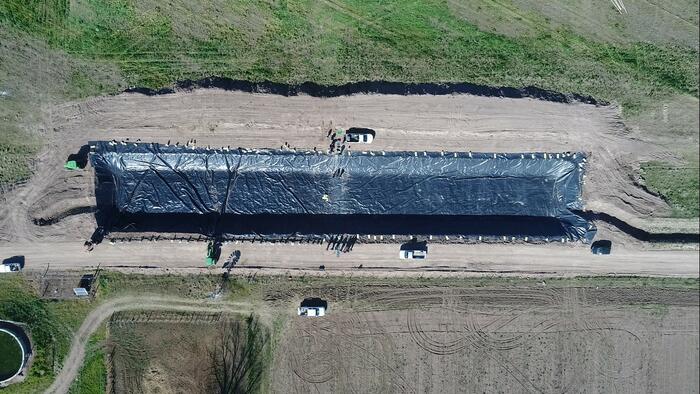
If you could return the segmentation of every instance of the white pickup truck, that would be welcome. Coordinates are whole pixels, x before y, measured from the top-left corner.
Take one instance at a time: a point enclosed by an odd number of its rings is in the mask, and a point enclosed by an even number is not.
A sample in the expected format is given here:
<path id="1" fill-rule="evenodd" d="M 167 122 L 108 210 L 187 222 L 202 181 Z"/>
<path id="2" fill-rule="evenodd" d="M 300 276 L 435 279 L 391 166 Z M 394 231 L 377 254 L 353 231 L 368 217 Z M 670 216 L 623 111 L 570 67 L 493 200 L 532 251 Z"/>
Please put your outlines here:
<path id="1" fill-rule="evenodd" d="M 16 263 L 4 263 L 0 265 L 0 273 L 20 272 L 21 268 L 20 264 Z"/>

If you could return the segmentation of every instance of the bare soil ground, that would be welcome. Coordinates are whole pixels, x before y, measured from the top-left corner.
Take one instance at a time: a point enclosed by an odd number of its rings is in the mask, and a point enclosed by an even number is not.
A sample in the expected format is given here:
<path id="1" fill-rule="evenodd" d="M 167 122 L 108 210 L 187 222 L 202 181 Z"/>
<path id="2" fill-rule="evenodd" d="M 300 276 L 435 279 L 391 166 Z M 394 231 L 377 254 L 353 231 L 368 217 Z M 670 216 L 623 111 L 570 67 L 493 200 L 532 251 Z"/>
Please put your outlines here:
<path id="1" fill-rule="evenodd" d="M 531 99 L 490 98 L 467 95 L 435 96 L 361 95 L 324 99 L 307 96 L 288 97 L 208 89 L 157 96 L 130 94 L 97 98 L 42 109 L 47 145 L 38 158 L 36 175 L 24 185 L 4 195 L 4 203 L 0 211 L 0 240 L 17 241 L 86 239 L 94 228 L 94 179 L 89 169 L 76 172 L 65 171 L 62 167 L 68 156 L 90 140 L 120 140 L 182 143 L 194 138 L 199 146 L 280 148 L 285 142 L 300 149 L 326 148 L 326 131 L 331 127 L 361 126 L 374 128 L 378 133 L 371 150 L 535 152 L 584 151 L 590 155 L 584 198 L 588 210 L 607 213 L 639 228 L 653 232 L 698 232 L 698 220 L 680 220 L 663 218 L 669 209 L 665 202 L 641 188 L 634 174 L 641 160 L 657 160 L 672 162 L 678 159 L 673 152 L 624 127 L 616 107 L 600 107 L 584 104 L 563 104 Z M 50 221 L 52 225 L 40 226 L 33 224 L 37 221 Z"/>
<path id="2" fill-rule="evenodd" d="M 114 393 L 210 393 L 214 384 L 210 372 L 206 367 L 208 359 L 208 349 L 218 332 L 216 324 L 221 321 L 222 314 L 179 313 L 156 311 L 146 312 L 123 312 L 113 315 L 109 323 L 109 329 L 112 347 L 110 360 L 111 368 L 109 382 Z"/>
<path id="3" fill-rule="evenodd" d="M 327 392 L 488 392 L 560 393 L 565 392 L 698 392 L 698 323 L 697 292 L 633 289 L 543 288 L 473 288 L 431 287 L 415 289 L 393 289 L 349 288 L 343 293 L 337 289 L 307 288 L 304 294 L 331 298 L 329 314 L 321 319 L 293 317 L 284 331 L 272 371 L 272 391 L 290 393 Z"/>

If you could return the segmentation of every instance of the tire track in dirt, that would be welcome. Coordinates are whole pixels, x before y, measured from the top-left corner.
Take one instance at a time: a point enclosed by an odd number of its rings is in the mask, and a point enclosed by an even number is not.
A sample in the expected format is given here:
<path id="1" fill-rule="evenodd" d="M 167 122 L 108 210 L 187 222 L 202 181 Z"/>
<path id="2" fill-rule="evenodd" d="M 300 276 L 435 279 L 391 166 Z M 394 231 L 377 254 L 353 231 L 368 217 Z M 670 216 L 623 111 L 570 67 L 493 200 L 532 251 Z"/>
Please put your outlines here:
<path id="1" fill-rule="evenodd" d="M 295 339 L 296 344 L 288 345 L 289 365 L 294 374 L 304 382 L 314 386 L 331 381 L 338 382 L 342 381 L 350 391 L 357 391 L 361 388 L 354 388 L 355 382 L 352 377 L 355 366 L 344 361 L 356 353 L 362 354 L 363 368 L 370 366 L 380 371 L 381 383 L 388 391 L 390 386 L 401 392 L 410 393 L 415 391 L 397 368 L 388 361 L 395 353 L 395 346 L 376 321 L 368 317 L 372 312 L 347 313 L 339 320 L 335 317 L 323 319 L 305 319 L 297 323 L 290 337 Z M 367 347 L 365 341 L 369 340 L 371 345 Z"/>
<path id="2" fill-rule="evenodd" d="M 96 307 L 85 319 L 75 334 L 68 354 L 63 363 L 63 367 L 51 385 L 46 391 L 47 394 L 66 394 L 82 366 L 85 355 L 85 347 L 90 337 L 99 327 L 105 321 L 116 312 L 132 310 L 150 309 L 189 312 L 207 312 L 216 313 L 220 312 L 233 313 L 252 313 L 252 308 L 249 304 L 229 302 L 197 301 L 174 297 L 168 297 L 148 295 L 140 295 L 138 296 L 125 296 L 110 300 Z"/>
<path id="3" fill-rule="evenodd" d="M 590 340 L 586 342 L 598 342 L 598 351 L 603 353 L 603 357 L 590 357 L 595 369 L 603 376 L 620 380 L 632 378 L 640 373 L 648 355 L 641 344 L 642 340 L 639 335 L 629 330 L 615 326 L 609 322 L 591 315 L 583 309 L 588 289 L 570 289 L 567 299 L 567 307 L 571 309 L 570 316 L 573 321 L 573 327 L 559 332 L 584 332 L 589 333 Z M 617 335 L 621 334 L 627 337 L 625 341 L 627 348 L 633 347 L 639 349 L 640 353 L 636 358 L 633 366 L 626 365 L 621 361 L 617 360 L 615 353 L 615 345 L 606 334 L 613 334 Z M 610 360 L 607 364 L 618 361 L 620 368 L 616 369 L 608 365 L 604 365 L 599 359 Z M 615 341 L 618 347 L 621 347 L 620 342 L 624 340 L 618 337 Z"/>
<path id="4" fill-rule="evenodd" d="M 593 316 L 582 318 L 582 302 L 586 302 L 582 289 L 555 290 L 503 289 L 452 289 L 448 291 L 436 288 L 415 290 L 396 291 L 374 296 L 374 302 L 394 310 L 406 308 L 406 326 L 411 339 L 424 351 L 437 356 L 447 356 L 470 349 L 483 351 L 484 355 L 498 363 L 521 387 L 526 392 L 571 392 L 579 383 L 579 373 L 561 375 L 558 382 L 552 382 L 550 387 L 541 387 L 507 357 L 503 353 L 521 348 L 534 339 L 536 335 L 562 333 L 588 333 L 599 341 L 611 340 L 604 333 L 621 332 L 637 343 L 641 340 L 636 334 L 623 328 L 616 327 Z M 508 333 L 503 330 L 523 316 L 536 315 L 536 311 L 553 307 L 563 308 L 570 313 L 551 318 L 544 318 L 523 332 Z M 627 368 L 622 375 L 620 369 L 593 360 L 595 369 L 603 376 L 620 380 L 633 378 L 639 371 L 647 354 L 643 354 L 635 367 Z M 449 337 L 440 337 L 441 329 L 427 331 L 420 323 L 427 320 L 418 318 L 419 310 L 437 310 L 437 317 L 428 319 L 434 326 L 436 318 L 448 316 L 453 328 L 445 328 Z M 494 314 L 486 313 L 494 318 L 481 323 L 475 318 L 477 311 L 469 306 L 473 303 L 479 305 L 526 305 L 526 308 L 515 306 Z M 617 360 L 613 346 L 602 346 L 606 349 L 602 360 Z"/>
<path id="5" fill-rule="evenodd" d="M 315 384 L 328 382 L 336 376 L 338 371 L 337 365 L 334 362 L 342 353 L 339 347 L 335 342 L 330 340 L 331 334 L 335 328 L 331 321 L 326 319 L 320 319 L 319 321 L 303 320 L 297 327 L 297 334 L 294 336 L 302 349 L 300 351 L 290 350 L 290 362 L 289 366 L 296 376 L 305 382 Z"/>

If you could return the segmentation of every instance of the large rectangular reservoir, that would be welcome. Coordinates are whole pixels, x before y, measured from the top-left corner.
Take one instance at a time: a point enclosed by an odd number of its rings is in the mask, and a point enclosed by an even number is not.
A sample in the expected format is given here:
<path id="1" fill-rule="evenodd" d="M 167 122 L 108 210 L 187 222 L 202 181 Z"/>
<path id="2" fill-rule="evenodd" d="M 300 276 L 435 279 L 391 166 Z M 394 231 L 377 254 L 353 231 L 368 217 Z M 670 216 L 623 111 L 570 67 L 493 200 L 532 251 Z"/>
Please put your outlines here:
<path id="1" fill-rule="evenodd" d="M 178 218 L 199 222 L 213 220 L 219 231 L 255 231 L 253 223 L 243 223 L 254 219 L 269 232 L 283 232 L 325 234 L 329 232 L 378 234 L 406 227 L 390 221 L 423 221 L 425 229 L 437 234 L 459 234 L 472 235 L 480 233 L 478 223 L 464 223 L 464 230 L 459 229 L 461 220 L 482 222 L 483 235 L 528 235 L 528 227 L 532 228 L 531 236 L 557 236 L 555 228 L 571 239 L 590 240 L 594 227 L 575 212 L 582 209 L 581 191 L 585 159 L 584 154 L 551 154 L 539 153 L 505 154 L 454 152 L 358 152 L 331 155 L 318 153 L 270 150 L 235 150 L 209 149 L 142 143 L 93 142 L 91 161 L 96 173 L 98 208 L 110 211 L 113 220 L 117 215 L 142 225 L 150 220 L 173 221 Z M 412 233 L 422 234 L 419 223 L 412 223 Z M 446 228 L 442 232 L 438 223 L 433 220 L 443 220 Z M 551 227 L 543 234 L 538 223 Z M 308 228 L 310 223 L 319 223 L 320 229 Z M 294 220 L 306 220 L 295 229 Z M 274 229 L 274 221 L 280 224 L 279 231 Z M 363 218 L 367 220 L 366 228 L 362 228 Z"/>

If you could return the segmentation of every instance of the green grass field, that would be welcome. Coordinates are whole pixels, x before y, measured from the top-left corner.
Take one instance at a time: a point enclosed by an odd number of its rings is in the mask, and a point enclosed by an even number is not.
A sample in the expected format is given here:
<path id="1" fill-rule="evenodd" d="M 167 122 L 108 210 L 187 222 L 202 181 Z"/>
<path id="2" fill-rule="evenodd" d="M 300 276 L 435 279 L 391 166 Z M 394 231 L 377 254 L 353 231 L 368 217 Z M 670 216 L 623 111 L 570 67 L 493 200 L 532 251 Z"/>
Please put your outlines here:
<path id="1" fill-rule="evenodd" d="M 625 118 L 648 134 L 663 134 L 667 126 L 659 122 L 635 122 L 636 118 L 657 110 L 666 101 L 680 97 L 689 99 L 691 108 L 698 113 L 698 78 L 697 18 L 656 17 L 649 9 L 636 10 L 635 16 L 624 19 L 607 3 L 588 17 L 601 19 L 601 24 L 581 22 L 584 7 L 567 13 L 556 7 L 545 8 L 530 0 L 492 1 L 393 0 L 378 2 L 358 0 L 244 0 L 236 1 L 208 0 L 204 2 L 140 0 L 6 0 L 0 3 L 0 37 L 10 43 L 0 47 L 0 55 L 15 57 L 13 49 L 26 52 L 26 42 L 34 49 L 31 53 L 39 66 L 56 64 L 46 77 L 38 73 L 28 82 L 56 100 L 115 92 L 127 86 L 165 87 L 179 80 L 218 76 L 257 81 L 334 84 L 364 80 L 419 82 L 467 82 L 496 86 L 533 86 L 568 93 L 578 93 L 621 104 Z M 33 150 L 0 141 L 0 149 L 9 152 L 0 164 L 0 182 L 11 182 L 27 177 L 25 162 Z M 664 176 L 665 185 L 649 179 L 651 188 L 689 194 L 688 184 Z M 0 91 L 3 87 L 2 75 L 16 75 L 20 80 L 33 77 L 23 77 L 24 63 L 0 63 Z M 698 141 L 696 124 L 683 124 L 674 131 Z M 20 120 L 29 115 L 30 101 L 17 94 Z M 669 9 L 677 13 L 694 4 L 683 0 Z M 663 30 L 682 38 L 677 41 L 658 33 Z M 37 93 L 28 88 L 27 97 Z M 667 195 L 671 204 L 678 200 Z M 639 28 L 647 22 L 652 28 Z M 676 211 L 688 212 L 687 206 Z"/>
<path id="2" fill-rule="evenodd" d="M 672 216 L 679 217 L 697 217 L 700 213 L 700 188 L 697 162 L 686 167 L 677 167 L 658 162 L 650 162 L 642 166 L 642 175 L 645 181 L 652 191 L 656 192 L 663 196 L 673 208 Z"/>
<path id="3" fill-rule="evenodd" d="M 37 141 L 27 140 L 27 136 L 20 132 L 7 127 L 0 135 L 0 184 L 6 184 L 14 181 L 28 178 L 31 174 L 28 158 L 36 153 L 37 145 Z"/>
<path id="4" fill-rule="evenodd" d="M 535 36 L 508 37 L 479 30 L 458 17 L 444 2 L 435 0 L 370 2 L 354 0 L 338 1 L 208 1 L 203 6 L 180 0 L 164 4 L 153 1 L 97 0 L 68 3 L 60 0 L 46 1 L 6 0 L 0 8 L 0 17 L 6 24 L 39 38 L 77 58 L 117 63 L 127 84 L 151 87 L 166 86 L 177 80 L 215 75 L 256 81 L 263 80 L 292 83 L 311 81 L 326 84 L 338 84 L 350 81 L 375 80 L 430 82 L 439 81 L 464 81 L 497 86 L 535 86 L 565 92 L 576 92 L 619 102 L 633 110 L 639 106 L 639 95 L 677 93 L 698 94 L 697 52 L 682 46 L 667 47 L 638 43 L 623 45 L 601 43 L 576 34 L 565 28 L 542 26 Z M 78 75 L 77 87 L 95 83 L 87 75 Z"/>

